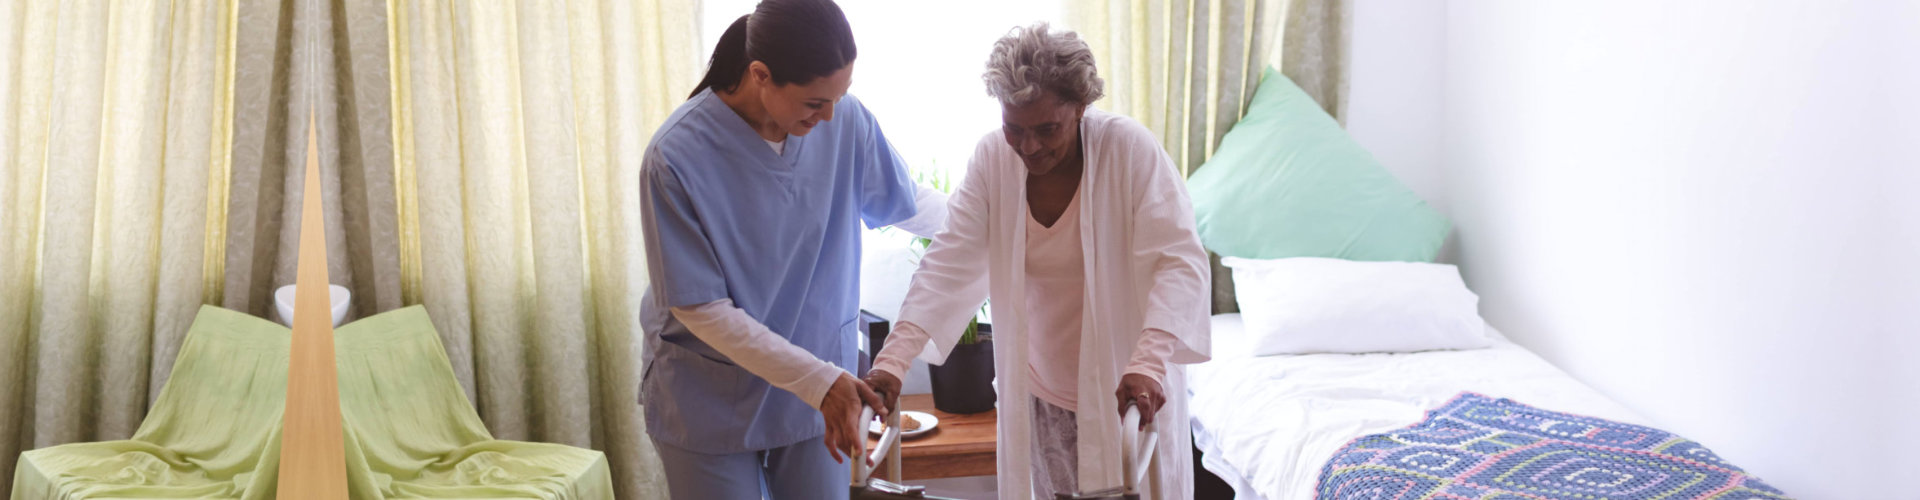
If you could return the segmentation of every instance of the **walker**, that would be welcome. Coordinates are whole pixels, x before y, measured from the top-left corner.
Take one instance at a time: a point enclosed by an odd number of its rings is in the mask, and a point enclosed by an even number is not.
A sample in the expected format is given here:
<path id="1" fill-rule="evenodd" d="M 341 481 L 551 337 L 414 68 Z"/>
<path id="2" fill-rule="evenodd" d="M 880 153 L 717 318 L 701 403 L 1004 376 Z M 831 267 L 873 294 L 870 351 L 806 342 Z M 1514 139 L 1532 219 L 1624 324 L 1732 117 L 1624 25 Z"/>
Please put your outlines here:
<path id="1" fill-rule="evenodd" d="M 853 462 L 853 475 L 850 487 L 850 500 L 917 499 L 952 500 L 926 495 L 924 486 L 910 486 L 901 484 L 901 447 L 900 412 L 896 410 L 887 416 L 885 429 L 872 452 L 867 451 L 867 441 L 863 436 L 857 440 L 860 444 L 859 453 L 850 458 Z M 859 430 L 864 434 L 867 425 L 874 419 L 875 411 L 863 404 L 859 420 Z M 869 460 L 876 464 L 884 465 L 887 470 L 887 480 L 871 476 L 879 470 L 867 464 Z"/>
<path id="2" fill-rule="evenodd" d="M 1157 491 L 1159 483 L 1159 464 L 1155 457 L 1158 437 L 1157 424 L 1149 424 L 1143 432 L 1139 423 L 1141 418 L 1139 408 L 1130 400 L 1123 418 L 1121 439 L 1123 472 L 1123 486 L 1075 494 L 1056 493 L 1055 500 L 1138 500 L 1142 498 L 1141 482 L 1146 481 L 1146 491 Z"/>
<path id="3" fill-rule="evenodd" d="M 910 486 L 901 484 L 899 411 L 888 414 L 886 428 L 873 451 L 868 452 L 866 439 L 860 439 L 859 453 L 852 458 L 854 474 L 850 490 L 850 500 L 883 499 L 940 499 L 926 495 L 924 486 Z M 1130 401 L 1122 420 L 1122 438 L 1123 486 L 1070 495 L 1065 493 L 1056 494 L 1056 500 L 1141 500 L 1141 483 L 1146 482 L 1147 491 L 1157 490 L 1159 482 L 1159 464 L 1155 456 L 1158 437 L 1157 424 L 1148 424 L 1143 432 L 1139 423 L 1141 418 L 1139 408 Z M 859 421 L 863 426 L 874 418 L 876 412 L 863 405 Z M 888 468 L 887 479 L 870 477 L 879 470 L 867 464 L 868 460 Z"/>

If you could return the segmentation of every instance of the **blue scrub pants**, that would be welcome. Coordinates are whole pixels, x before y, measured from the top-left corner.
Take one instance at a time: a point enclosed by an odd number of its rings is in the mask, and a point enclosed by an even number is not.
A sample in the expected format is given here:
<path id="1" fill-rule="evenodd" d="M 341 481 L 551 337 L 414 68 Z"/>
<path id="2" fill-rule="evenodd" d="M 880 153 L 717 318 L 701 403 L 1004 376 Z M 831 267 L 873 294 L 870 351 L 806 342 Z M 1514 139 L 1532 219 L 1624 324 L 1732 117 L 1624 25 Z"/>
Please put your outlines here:
<path id="1" fill-rule="evenodd" d="M 672 498 L 684 500 L 756 500 L 764 498 L 772 500 L 797 499 L 816 500 L 848 498 L 851 470 L 851 462 L 836 463 L 826 448 L 823 435 L 788 446 L 766 450 L 720 455 L 703 454 L 656 442 L 655 447 L 660 455 Z"/>

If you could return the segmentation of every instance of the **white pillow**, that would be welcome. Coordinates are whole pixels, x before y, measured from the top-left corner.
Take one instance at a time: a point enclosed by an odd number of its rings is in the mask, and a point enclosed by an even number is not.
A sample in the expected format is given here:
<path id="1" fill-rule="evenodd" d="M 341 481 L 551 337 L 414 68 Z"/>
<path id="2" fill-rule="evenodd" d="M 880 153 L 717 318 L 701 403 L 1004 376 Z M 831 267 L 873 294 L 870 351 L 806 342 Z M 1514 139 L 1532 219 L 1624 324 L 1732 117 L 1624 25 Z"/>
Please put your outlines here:
<path id="1" fill-rule="evenodd" d="M 1293 258 L 1260 260 L 1226 257 L 1222 262 L 1232 269 L 1235 293 L 1254 355 L 1398 352 L 1483 348 L 1492 345 L 1484 320 L 1477 314 L 1478 297 L 1465 286 L 1455 266 L 1420 262 L 1363 262 L 1324 258 Z"/>

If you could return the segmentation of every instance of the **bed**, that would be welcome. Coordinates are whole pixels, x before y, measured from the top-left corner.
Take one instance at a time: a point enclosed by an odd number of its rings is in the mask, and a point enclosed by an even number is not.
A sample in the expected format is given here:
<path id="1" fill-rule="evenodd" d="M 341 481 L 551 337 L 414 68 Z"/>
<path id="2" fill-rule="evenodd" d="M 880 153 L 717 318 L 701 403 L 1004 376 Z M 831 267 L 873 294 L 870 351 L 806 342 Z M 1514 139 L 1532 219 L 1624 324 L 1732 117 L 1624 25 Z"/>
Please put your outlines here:
<path id="1" fill-rule="evenodd" d="M 1611 400 L 1493 331 L 1493 347 L 1472 350 L 1385 354 L 1322 354 L 1251 357 L 1239 314 L 1225 314 L 1212 317 L 1212 361 L 1189 367 L 1190 410 L 1196 447 L 1203 453 L 1202 466 L 1229 484 L 1240 499 L 1311 499 L 1319 476 L 1329 459 L 1355 438 L 1407 427 L 1422 421 L 1428 411 L 1449 402 L 1464 391 L 1520 401 L 1533 406 L 1645 426 L 1647 419 Z"/>
<path id="2" fill-rule="evenodd" d="M 1214 271 L 1216 308 L 1224 297 L 1245 313 L 1212 318 L 1212 361 L 1187 367 L 1193 441 L 1202 465 L 1244 499 L 1604 499 L 1770 499 L 1787 497 L 1693 441 L 1659 428 L 1497 333 L 1478 314 L 1480 303 L 1455 267 L 1435 261 L 1452 228 L 1444 216 L 1403 185 L 1300 88 L 1270 67 L 1241 120 L 1228 131 L 1211 157 L 1189 179 L 1197 232 L 1208 251 L 1221 256 Z M 1218 491 L 1207 478 L 1197 478 L 1206 498 Z"/>

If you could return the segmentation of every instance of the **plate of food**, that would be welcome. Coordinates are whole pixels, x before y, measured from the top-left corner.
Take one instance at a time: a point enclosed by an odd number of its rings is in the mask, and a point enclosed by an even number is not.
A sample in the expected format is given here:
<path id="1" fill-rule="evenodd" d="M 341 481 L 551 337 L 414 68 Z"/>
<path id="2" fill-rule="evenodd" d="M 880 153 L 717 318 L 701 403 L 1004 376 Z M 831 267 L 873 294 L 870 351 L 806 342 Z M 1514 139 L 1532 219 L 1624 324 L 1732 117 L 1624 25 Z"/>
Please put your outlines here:
<path id="1" fill-rule="evenodd" d="M 902 411 L 900 416 L 902 430 L 901 434 L 903 438 L 910 438 L 927 433 L 937 426 L 939 419 L 931 414 L 915 411 Z M 883 433 L 885 429 L 884 422 L 877 418 L 869 423 L 869 432 L 877 436 Z"/>

